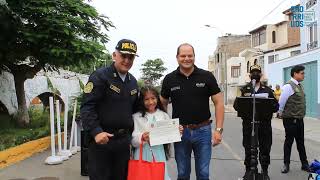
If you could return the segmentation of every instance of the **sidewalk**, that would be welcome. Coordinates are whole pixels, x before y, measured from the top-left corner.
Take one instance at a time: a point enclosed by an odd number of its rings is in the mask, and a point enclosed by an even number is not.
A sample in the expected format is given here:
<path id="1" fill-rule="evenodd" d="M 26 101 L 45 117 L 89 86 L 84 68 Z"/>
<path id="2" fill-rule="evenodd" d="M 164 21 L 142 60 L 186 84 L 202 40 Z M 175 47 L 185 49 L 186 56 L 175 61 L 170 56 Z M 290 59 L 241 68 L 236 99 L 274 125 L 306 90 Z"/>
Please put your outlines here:
<path id="1" fill-rule="evenodd" d="M 320 119 L 316 118 L 306 117 L 304 119 L 305 138 L 306 139 L 312 140 L 318 142 L 320 142 Z M 283 122 L 282 124 L 282 119 L 274 118 L 272 120 L 272 126 L 275 130 L 276 129 L 284 131 Z M 225 112 L 228 113 L 235 113 L 237 112 L 233 109 L 232 105 L 226 105 L 225 108 Z"/>

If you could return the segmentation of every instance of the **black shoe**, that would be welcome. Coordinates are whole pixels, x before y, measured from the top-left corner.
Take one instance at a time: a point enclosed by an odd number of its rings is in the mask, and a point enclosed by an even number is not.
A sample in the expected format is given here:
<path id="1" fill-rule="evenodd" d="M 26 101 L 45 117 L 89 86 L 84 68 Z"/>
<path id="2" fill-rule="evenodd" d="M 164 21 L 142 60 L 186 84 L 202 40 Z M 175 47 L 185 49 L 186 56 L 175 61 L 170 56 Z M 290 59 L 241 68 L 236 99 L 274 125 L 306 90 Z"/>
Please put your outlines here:
<path id="1" fill-rule="evenodd" d="M 311 172 L 311 170 L 308 164 L 304 164 L 301 166 L 301 170 L 308 172 Z"/>
<path id="2" fill-rule="evenodd" d="M 288 173 L 289 171 L 289 164 L 284 164 L 283 169 L 282 167 L 281 173 Z"/>
<path id="3" fill-rule="evenodd" d="M 268 174 L 262 174 L 262 179 L 265 180 L 270 180 L 270 176 L 269 178 Z"/>
<path id="4" fill-rule="evenodd" d="M 250 172 L 251 171 L 247 170 L 244 175 L 242 179 L 245 180 L 247 180 L 249 178 Z"/>
<path id="5" fill-rule="evenodd" d="M 268 175 L 268 171 L 262 171 L 262 179 L 265 180 L 270 180 L 270 177 Z"/>

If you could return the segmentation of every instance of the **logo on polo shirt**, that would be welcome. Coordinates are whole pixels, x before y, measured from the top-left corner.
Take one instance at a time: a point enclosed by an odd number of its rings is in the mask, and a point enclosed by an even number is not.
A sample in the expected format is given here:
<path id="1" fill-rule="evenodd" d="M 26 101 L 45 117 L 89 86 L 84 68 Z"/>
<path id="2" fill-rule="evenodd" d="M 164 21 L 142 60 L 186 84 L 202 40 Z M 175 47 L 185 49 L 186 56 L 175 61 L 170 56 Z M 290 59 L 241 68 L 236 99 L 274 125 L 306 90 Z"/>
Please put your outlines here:
<path id="1" fill-rule="evenodd" d="M 196 83 L 196 86 L 199 87 L 205 87 L 205 83 Z"/>
<path id="2" fill-rule="evenodd" d="M 179 90 L 180 88 L 180 86 L 175 86 L 177 87 L 173 87 L 172 86 L 171 91 Z"/>

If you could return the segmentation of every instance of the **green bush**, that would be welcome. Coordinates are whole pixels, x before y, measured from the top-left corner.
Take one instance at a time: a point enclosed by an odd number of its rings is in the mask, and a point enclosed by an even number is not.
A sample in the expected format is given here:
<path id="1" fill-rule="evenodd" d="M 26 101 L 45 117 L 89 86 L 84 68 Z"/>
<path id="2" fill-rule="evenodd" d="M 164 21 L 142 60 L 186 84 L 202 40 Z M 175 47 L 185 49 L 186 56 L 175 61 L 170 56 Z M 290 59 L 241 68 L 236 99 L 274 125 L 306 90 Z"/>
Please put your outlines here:
<path id="1" fill-rule="evenodd" d="M 30 108 L 29 110 L 30 120 L 30 124 L 25 128 L 19 128 L 13 125 L 12 125 L 7 128 L 1 128 L 0 131 L 0 151 L 25 143 L 29 141 L 35 140 L 44 137 L 48 136 L 50 133 L 49 112 L 45 110 L 36 108 Z M 61 117 L 61 129 L 63 129 L 63 114 Z M 55 132 L 57 132 L 57 130 L 55 127 Z M 56 122 L 55 120 L 55 124 L 56 126 Z"/>

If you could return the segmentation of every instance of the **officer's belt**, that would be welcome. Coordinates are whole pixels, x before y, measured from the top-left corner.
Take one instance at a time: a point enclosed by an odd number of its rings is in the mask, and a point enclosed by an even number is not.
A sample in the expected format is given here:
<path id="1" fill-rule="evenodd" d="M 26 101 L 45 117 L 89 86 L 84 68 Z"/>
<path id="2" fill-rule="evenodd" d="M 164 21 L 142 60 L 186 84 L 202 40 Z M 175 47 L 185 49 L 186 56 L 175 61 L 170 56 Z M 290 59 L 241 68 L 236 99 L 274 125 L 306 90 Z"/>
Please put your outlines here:
<path id="1" fill-rule="evenodd" d="M 203 121 L 198 124 L 194 124 L 182 125 L 184 128 L 195 129 L 197 129 L 204 126 L 208 125 L 212 123 L 212 120 L 207 120 Z"/>
<path id="2" fill-rule="evenodd" d="M 131 133 L 130 129 L 104 129 L 105 132 L 115 135 L 112 137 L 121 137 L 127 135 Z"/>

